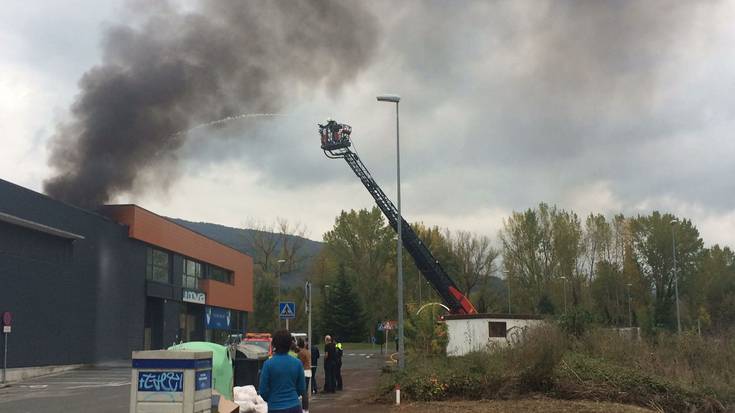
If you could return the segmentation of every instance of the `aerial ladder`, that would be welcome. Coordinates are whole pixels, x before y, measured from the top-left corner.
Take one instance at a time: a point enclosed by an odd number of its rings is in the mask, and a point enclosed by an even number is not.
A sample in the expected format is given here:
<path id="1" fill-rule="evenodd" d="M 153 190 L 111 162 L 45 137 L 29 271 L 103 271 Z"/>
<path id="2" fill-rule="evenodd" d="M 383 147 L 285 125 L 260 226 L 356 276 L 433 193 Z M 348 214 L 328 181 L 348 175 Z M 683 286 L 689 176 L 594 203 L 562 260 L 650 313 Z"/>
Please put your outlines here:
<path id="1" fill-rule="evenodd" d="M 412 257 L 418 269 L 439 295 L 453 314 L 477 314 L 476 310 L 468 298 L 460 291 L 441 265 L 407 222 L 399 215 L 398 210 L 374 180 L 366 167 L 355 152 L 350 149 L 352 128 L 348 125 L 338 123 L 333 120 L 328 120 L 325 125 L 318 124 L 321 138 L 321 147 L 328 158 L 333 159 L 343 158 L 364 185 L 388 220 L 392 228 L 397 232 L 399 222 L 401 226 L 403 246 Z"/>

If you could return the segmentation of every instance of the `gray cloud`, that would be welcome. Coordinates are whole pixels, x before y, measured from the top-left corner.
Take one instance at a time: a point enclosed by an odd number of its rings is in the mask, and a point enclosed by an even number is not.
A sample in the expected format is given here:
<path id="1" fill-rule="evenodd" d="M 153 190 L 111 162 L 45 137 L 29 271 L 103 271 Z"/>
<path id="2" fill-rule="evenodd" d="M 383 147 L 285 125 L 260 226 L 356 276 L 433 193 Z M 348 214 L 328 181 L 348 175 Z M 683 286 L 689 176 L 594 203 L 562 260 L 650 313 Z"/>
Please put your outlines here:
<path id="1" fill-rule="evenodd" d="M 147 176 L 175 180 L 177 172 L 190 176 L 234 160 L 260 181 L 249 189 L 267 188 L 272 196 L 283 196 L 282 203 L 315 205 L 314 192 L 335 197 L 332 208 L 312 215 L 332 216 L 341 208 L 372 203 L 343 162 L 325 160 L 318 148 L 315 123 L 329 116 L 353 125 L 356 147 L 378 181 L 392 197 L 395 177 L 393 108 L 374 102 L 377 93 L 401 93 L 403 195 L 409 218 L 436 217 L 449 225 L 465 216 L 481 220 L 485 211 L 495 211 L 486 219 L 496 219 L 498 212 L 531 207 L 541 201 L 554 202 L 566 207 L 599 209 L 606 204 L 611 212 L 637 213 L 639 208 L 661 208 L 703 215 L 709 228 L 716 228 L 717 217 L 733 217 L 731 176 L 735 173 L 735 145 L 730 137 L 735 117 L 735 59 L 730 51 L 735 38 L 732 3 L 656 1 L 638 2 L 515 1 L 507 2 L 379 1 L 352 3 L 340 10 L 349 16 L 342 29 L 360 37 L 371 34 L 368 50 L 330 43 L 318 18 L 302 20 L 315 27 L 315 42 L 325 42 L 322 50 L 340 62 L 335 66 L 308 65 L 297 52 L 298 70 L 275 55 L 298 48 L 277 34 L 274 49 L 255 48 L 251 54 L 272 63 L 264 87 L 251 86 L 247 93 L 262 94 L 289 118 L 248 120 L 192 133 L 167 153 L 137 166 Z M 177 130 L 236 112 L 268 110 L 245 99 L 234 99 L 226 89 L 224 104 L 204 99 L 196 106 L 188 102 L 171 125 Z M 146 20 L 158 30 L 153 39 L 164 45 L 173 37 L 169 22 L 149 19 L 169 13 L 158 9 L 128 25 L 135 32 L 144 32 Z M 303 21 L 269 5 L 279 17 L 273 25 L 257 21 L 254 27 L 297 26 Z M 224 72 L 217 85 L 241 85 L 241 79 L 233 72 Z M 147 190 L 137 176 L 129 186 L 116 188 L 124 192 Z M 313 3 L 301 3 L 292 13 L 305 13 Z M 236 57 L 247 69 L 253 57 Z M 103 64 L 116 63 L 117 56 L 104 56 Z M 361 31 L 363 15 L 372 31 Z M 172 12 L 177 21 L 187 14 L 180 10 Z M 304 66 L 305 82 L 295 75 Z M 215 5 L 206 15 L 223 13 Z"/>
<path id="2" fill-rule="evenodd" d="M 246 3 L 236 1 L 205 0 L 193 11 L 181 11 L 165 3 L 146 9 L 137 24 L 111 26 L 104 35 L 103 63 L 87 71 L 78 83 L 81 91 L 72 108 L 72 120 L 59 126 L 53 139 L 50 163 L 58 173 L 44 184 L 46 192 L 55 197 L 81 205 L 95 205 L 105 202 L 114 194 L 134 190 L 137 178 L 143 173 L 160 170 L 163 176 L 171 176 L 167 169 L 177 161 L 187 134 L 175 134 L 195 124 L 246 112 L 270 112 L 278 110 L 284 104 L 285 92 L 300 87 L 322 87 L 338 90 L 345 81 L 353 77 L 371 58 L 376 37 L 374 17 L 356 3 L 351 5 L 336 1 L 253 1 Z"/>

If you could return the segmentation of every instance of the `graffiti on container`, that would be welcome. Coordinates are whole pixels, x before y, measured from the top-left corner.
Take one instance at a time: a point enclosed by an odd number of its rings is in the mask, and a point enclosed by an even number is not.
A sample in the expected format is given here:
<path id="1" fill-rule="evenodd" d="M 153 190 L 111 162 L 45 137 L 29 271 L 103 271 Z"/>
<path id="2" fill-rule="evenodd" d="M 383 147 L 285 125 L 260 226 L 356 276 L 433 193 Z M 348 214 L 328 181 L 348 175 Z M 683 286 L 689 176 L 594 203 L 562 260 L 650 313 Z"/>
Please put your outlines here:
<path id="1" fill-rule="evenodd" d="M 162 371 L 160 372 L 139 372 L 138 383 L 138 391 L 149 392 L 183 392 L 183 372 L 179 371 Z"/>

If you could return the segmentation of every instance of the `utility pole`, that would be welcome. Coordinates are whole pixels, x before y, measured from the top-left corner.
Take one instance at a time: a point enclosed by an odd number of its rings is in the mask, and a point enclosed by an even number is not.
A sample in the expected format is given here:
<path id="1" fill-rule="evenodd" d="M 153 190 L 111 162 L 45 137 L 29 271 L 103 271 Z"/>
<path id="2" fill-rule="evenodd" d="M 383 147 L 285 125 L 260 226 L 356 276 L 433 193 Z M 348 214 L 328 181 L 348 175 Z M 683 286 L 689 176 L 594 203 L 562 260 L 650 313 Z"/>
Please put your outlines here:
<path id="1" fill-rule="evenodd" d="M 284 259 L 278 259 L 277 262 L 277 288 L 278 290 L 277 299 L 280 307 L 281 298 L 282 300 L 281 289 L 281 282 L 282 264 L 286 262 L 288 260 Z M 286 328 L 288 331 L 288 320 L 286 320 Z M 280 319 L 280 313 L 279 316 L 279 329 L 281 324 Z M 278 306 L 277 309 L 279 308 Z"/>
<path id="2" fill-rule="evenodd" d="M 559 278 L 563 280 L 563 287 L 564 307 L 564 311 L 565 315 L 567 313 L 566 294 L 566 279 L 568 279 L 564 276 L 563 276 Z"/>
<path id="3" fill-rule="evenodd" d="M 313 344 L 312 331 L 312 296 L 311 292 L 312 290 L 311 285 L 311 281 L 306 281 L 305 288 L 306 310 L 308 314 L 307 339 L 308 338 L 310 349 Z"/>
<path id="4" fill-rule="evenodd" d="M 508 314 L 510 314 L 512 313 L 511 308 L 511 296 L 510 277 L 510 272 L 507 272 L 506 275 L 506 279 L 508 294 Z"/>
<path id="5" fill-rule="evenodd" d="M 632 327 L 632 319 L 631 300 L 631 288 L 632 284 L 630 283 L 627 284 L 628 290 L 628 294 L 629 298 L 628 303 L 629 323 L 629 327 Z"/>
<path id="6" fill-rule="evenodd" d="M 676 220 L 671 220 L 672 239 L 673 261 L 673 271 L 675 291 L 676 302 L 677 324 L 677 330 L 680 335 L 681 333 L 681 326 L 680 315 L 679 302 L 678 281 L 677 266 L 676 259 L 676 255 L 675 236 L 674 227 L 677 222 Z"/>
<path id="7" fill-rule="evenodd" d="M 402 223 L 400 179 L 400 148 L 399 125 L 399 105 L 400 97 L 396 95 L 384 95 L 376 97 L 378 101 L 396 103 L 396 137 L 397 159 L 397 208 L 398 212 L 397 233 L 398 237 L 397 244 L 397 279 L 398 285 L 397 289 L 398 301 L 398 325 L 399 353 L 399 370 L 405 368 L 404 345 L 404 321 L 403 288 L 402 253 L 403 246 L 402 243 Z"/>

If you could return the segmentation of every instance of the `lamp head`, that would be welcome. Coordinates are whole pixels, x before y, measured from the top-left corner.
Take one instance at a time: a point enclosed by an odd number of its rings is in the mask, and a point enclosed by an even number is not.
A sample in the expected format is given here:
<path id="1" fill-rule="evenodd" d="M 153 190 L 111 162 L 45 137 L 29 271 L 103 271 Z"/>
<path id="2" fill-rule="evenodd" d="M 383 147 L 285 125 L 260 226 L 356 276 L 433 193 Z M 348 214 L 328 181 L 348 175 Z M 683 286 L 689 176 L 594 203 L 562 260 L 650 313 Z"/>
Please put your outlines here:
<path id="1" fill-rule="evenodd" d="M 383 102 L 389 102 L 398 103 L 400 100 L 400 96 L 393 94 L 385 94 L 387 95 L 383 95 L 377 96 L 377 100 Z"/>

